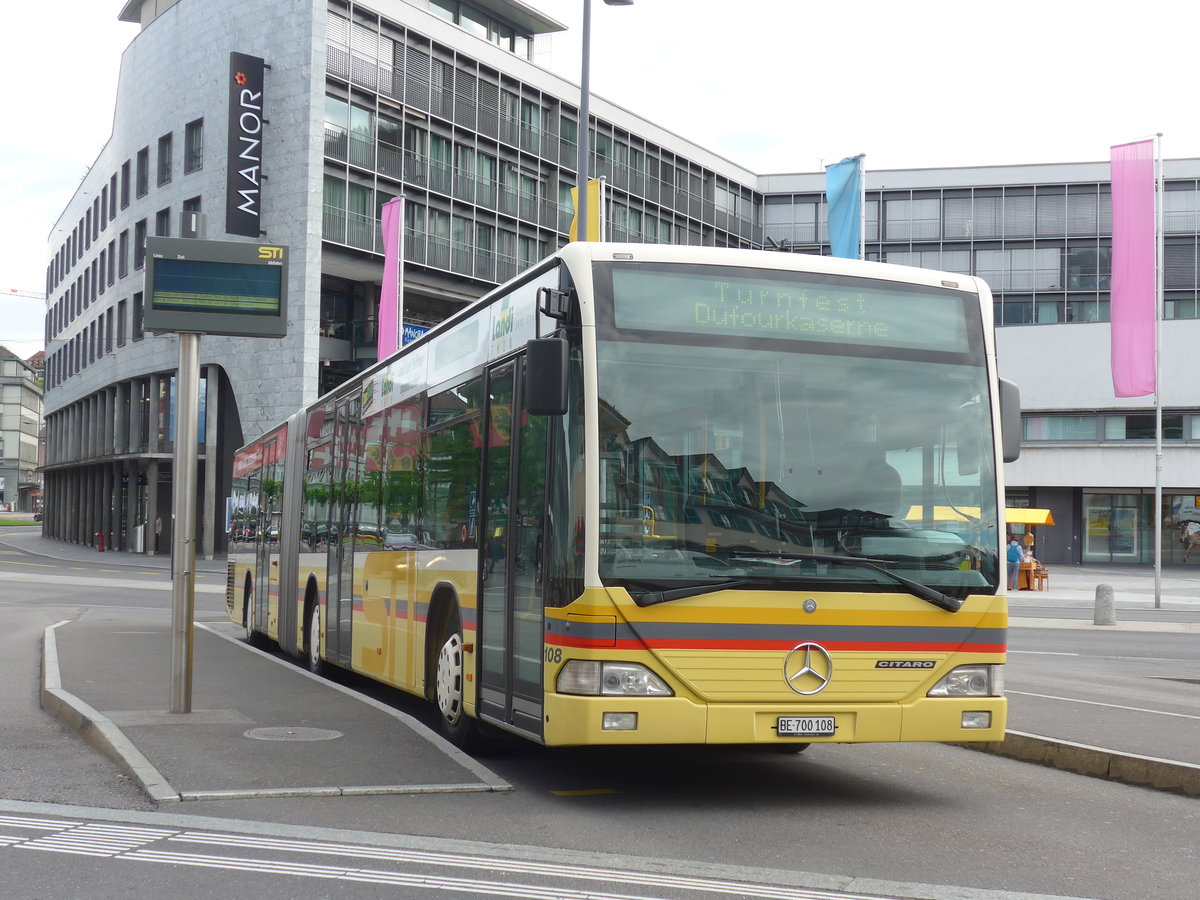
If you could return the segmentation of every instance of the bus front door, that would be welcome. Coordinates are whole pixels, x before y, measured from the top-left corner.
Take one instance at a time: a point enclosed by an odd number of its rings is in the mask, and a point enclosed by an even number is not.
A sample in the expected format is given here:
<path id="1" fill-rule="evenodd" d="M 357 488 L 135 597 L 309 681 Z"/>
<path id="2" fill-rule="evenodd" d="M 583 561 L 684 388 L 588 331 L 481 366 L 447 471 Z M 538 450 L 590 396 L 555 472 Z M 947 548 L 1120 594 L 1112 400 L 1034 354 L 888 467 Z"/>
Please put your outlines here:
<path id="1" fill-rule="evenodd" d="M 546 501 L 547 418 L 523 413 L 522 389 L 526 365 L 524 358 L 494 368 L 489 374 L 485 468 L 484 538 L 481 542 L 480 641 L 482 652 L 479 693 L 479 715 L 540 738 L 543 732 L 542 700 L 543 644 L 543 579 L 542 556 Z"/>
<path id="2" fill-rule="evenodd" d="M 359 397 L 338 402 L 333 435 L 333 471 L 330 501 L 330 521 L 328 543 L 325 631 L 325 658 L 340 666 L 349 667 L 351 662 L 354 576 L 354 551 L 358 521 L 358 482 L 361 463 L 362 435 Z"/>

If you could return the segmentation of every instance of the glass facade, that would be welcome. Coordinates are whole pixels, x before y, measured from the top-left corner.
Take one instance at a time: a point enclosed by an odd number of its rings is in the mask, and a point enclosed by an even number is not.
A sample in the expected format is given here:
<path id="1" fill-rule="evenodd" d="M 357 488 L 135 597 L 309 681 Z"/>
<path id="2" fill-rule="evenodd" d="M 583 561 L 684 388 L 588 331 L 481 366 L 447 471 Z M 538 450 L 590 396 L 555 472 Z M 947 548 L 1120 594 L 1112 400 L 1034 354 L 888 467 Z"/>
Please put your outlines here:
<path id="1" fill-rule="evenodd" d="M 1083 492 L 1083 563 L 1116 563 L 1151 564 L 1155 561 L 1154 497 L 1152 493 L 1116 494 Z M 1188 540 L 1191 536 L 1190 523 L 1200 523 L 1200 496 L 1192 494 L 1164 494 L 1162 502 L 1161 557 L 1163 564 L 1196 564 L 1200 559 L 1200 545 Z"/>
<path id="2" fill-rule="evenodd" d="M 868 258 L 897 264 L 929 267 L 982 277 L 993 290 L 995 323 L 999 326 L 1107 322 L 1111 268 L 1111 197 L 1108 181 L 1092 183 L 1010 185 L 999 187 L 867 190 L 866 247 Z M 1200 224 L 1200 187 L 1195 180 L 1167 181 L 1164 193 L 1164 319 L 1200 317 L 1197 288 L 1200 277 L 1200 244 L 1196 233 Z M 800 252 L 829 253 L 824 194 L 771 194 L 764 199 L 763 230 L 766 244 Z"/>
<path id="3" fill-rule="evenodd" d="M 361 194 L 360 209 L 378 210 L 372 196 L 406 194 L 406 206 L 422 208 L 427 228 L 406 231 L 405 262 L 477 280 L 481 291 L 507 279 L 564 243 L 573 213 L 566 199 L 575 183 L 578 128 L 576 106 L 485 65 L 414 30 L 385 19 L 365 22 L 333 9 L 328 16 L 325 133 L 326 210 L 323 235 L 325 241 L 379 254 L 383 251 L 377 216 L 359 220 L 341 198 Z M 591 174 L 607 178 L 609 239 L 750 247 L 761 243 L 761 196 L 746 184 L 731 181 L 689 159 L 603 121 L 593 123 Z M 483 38 L 505 44 L 514 27 L 469 4 L 438 0 L 428 10 Z"/>

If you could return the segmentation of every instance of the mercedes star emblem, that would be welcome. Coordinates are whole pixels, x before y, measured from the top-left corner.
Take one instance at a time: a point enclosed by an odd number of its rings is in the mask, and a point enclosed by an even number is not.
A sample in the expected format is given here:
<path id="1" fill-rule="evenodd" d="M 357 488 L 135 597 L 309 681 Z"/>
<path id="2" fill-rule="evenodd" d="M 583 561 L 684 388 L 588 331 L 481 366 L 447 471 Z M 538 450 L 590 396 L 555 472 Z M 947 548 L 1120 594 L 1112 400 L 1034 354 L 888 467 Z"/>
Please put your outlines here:
<path id="1" fill-rule="evenodd" d="M 818 643 L 807 642 L 798 645 L 791 650 L 785 659 L 784 666 L 784 676 L 789 687 L 798 694 L 807 696 L 818 693 L 828 685 L 832 675 L 832 661 L 828 652 Z"/>

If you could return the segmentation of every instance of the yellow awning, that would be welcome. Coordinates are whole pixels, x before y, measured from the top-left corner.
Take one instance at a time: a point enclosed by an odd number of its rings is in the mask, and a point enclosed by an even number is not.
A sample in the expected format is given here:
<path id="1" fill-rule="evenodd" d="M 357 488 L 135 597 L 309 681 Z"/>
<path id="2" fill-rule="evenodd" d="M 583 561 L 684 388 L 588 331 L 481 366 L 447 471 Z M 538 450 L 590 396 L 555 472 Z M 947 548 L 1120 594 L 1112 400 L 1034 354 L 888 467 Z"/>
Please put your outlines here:
<path id="1" fill-rule="evenodd" d="M 937 522 L 949 522 L 954 521 L 961 522 L 978 520 L 981 510 L 977 507 L 966 507 L 934 506 L 933 520 Z M 910 521 L 921 520 L 925 518 L 923 506 L 912 506 L 905 518 Z"/>
<path id="2" fill-rule="evenodd" d="M 1033 508 L 1005 508 L 1007 523 L 1034 525 L 1054 525 L 1055 523 L 1050 510 Z"/>
<path id="3" fill-rule="evenodd" d="M 1005 513 L 1006 521 L 1011 524 L 1044 525 L 1054 525 L 1055 523 L 1050 510 L 1029 508 L 1006 508 Z M 933 520 L 937 522 L 969 521 L 979 518 L 980 511 L 979 507 L 966 507 L 934 506 Z M 924 519 L 924 507 L 912 505 L 905 519 L 912 521 Z"/>

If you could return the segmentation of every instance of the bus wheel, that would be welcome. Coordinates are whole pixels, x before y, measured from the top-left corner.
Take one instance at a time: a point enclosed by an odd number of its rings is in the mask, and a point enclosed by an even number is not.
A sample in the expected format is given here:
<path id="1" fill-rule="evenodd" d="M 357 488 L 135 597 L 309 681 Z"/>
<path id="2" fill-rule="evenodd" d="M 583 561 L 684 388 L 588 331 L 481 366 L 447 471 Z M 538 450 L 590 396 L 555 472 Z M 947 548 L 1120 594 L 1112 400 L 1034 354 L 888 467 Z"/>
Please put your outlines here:
<path id="1" fill-rule="evenodd" d="M 243 610 L 243 624 L 245 640 L 250 645 L 260 649 L 265 643 L 263 636 L 254 626 L 252 613 L 253 595 L 249 579 L 247 579 L 244 595 Z"/>
<path id="2" fill-rule="evenodd" d="M 435 677 L 435 699 L 440 715 L 441 728 L 445 737 L 461 749 L 468 749 L 477 741 L 477 732 L 474 721 L 465 713 L 463 696 L 464 672 L 464 654 L 461 627 L 456 613 L 446 624 L 441 645 L 436 662 Z"/>
<path id="3" fill-rule="evenodd" d="M 308 670 L 317 675 L 325 675 L 326 665 L 321 656 L 320 636 L 321 618 L 321 608 L 319 602 L 314 602 L 311 610 L 306 642 L 307 646 L 306 661 Z"/>

